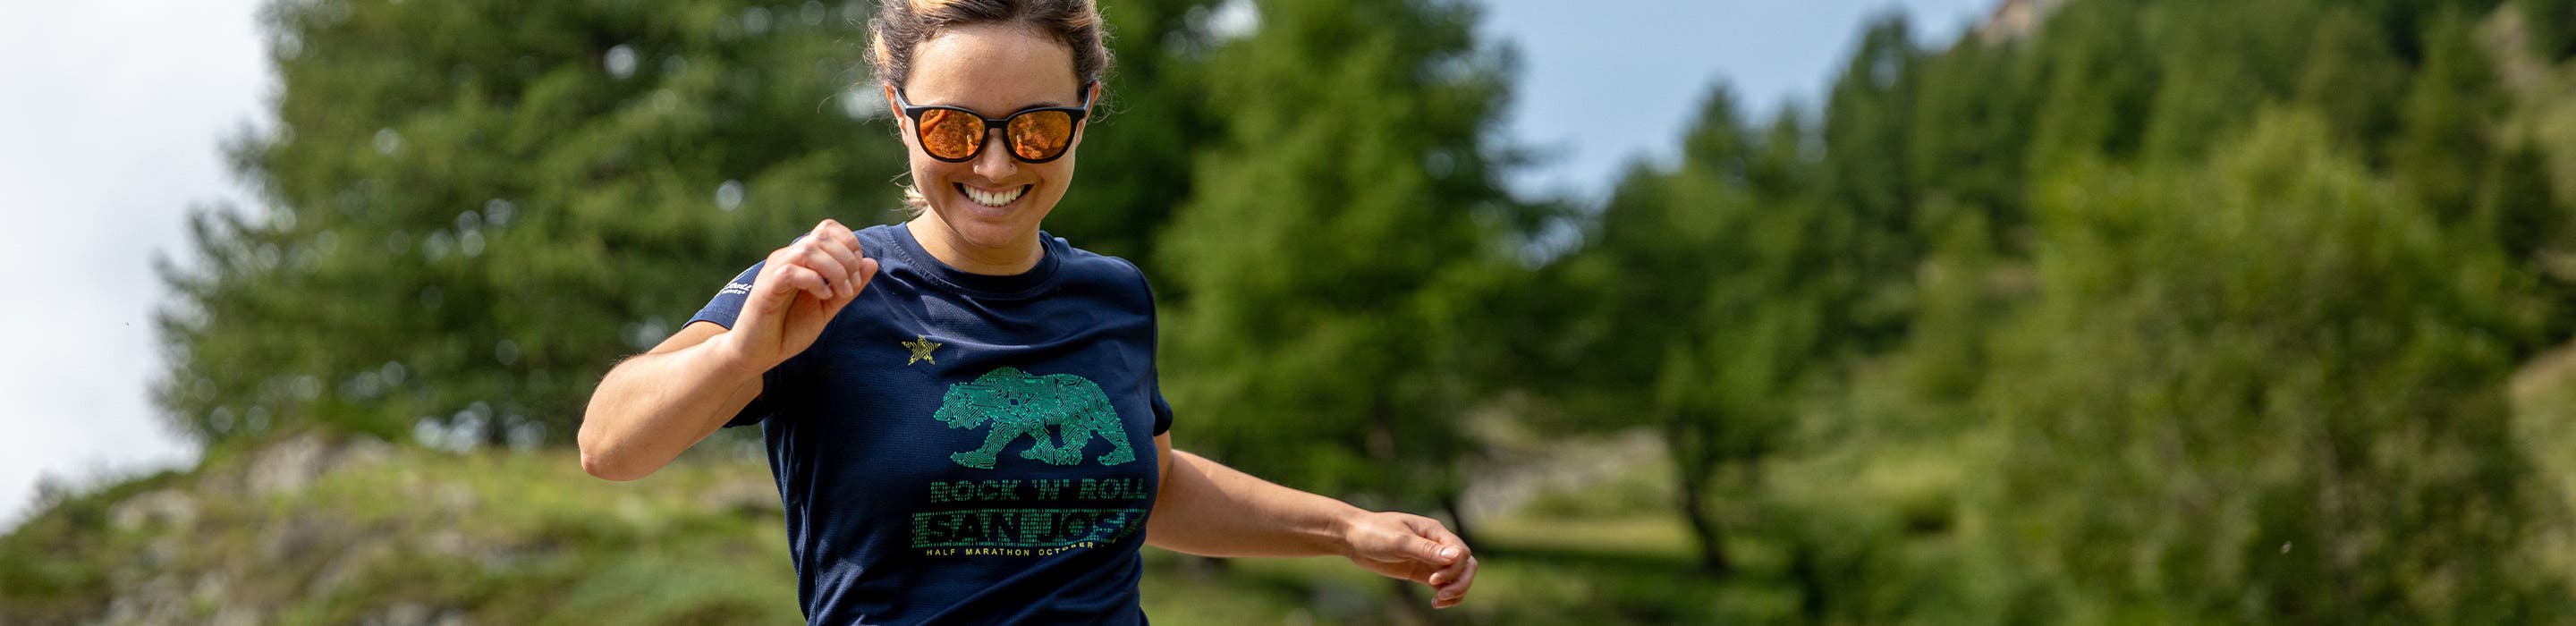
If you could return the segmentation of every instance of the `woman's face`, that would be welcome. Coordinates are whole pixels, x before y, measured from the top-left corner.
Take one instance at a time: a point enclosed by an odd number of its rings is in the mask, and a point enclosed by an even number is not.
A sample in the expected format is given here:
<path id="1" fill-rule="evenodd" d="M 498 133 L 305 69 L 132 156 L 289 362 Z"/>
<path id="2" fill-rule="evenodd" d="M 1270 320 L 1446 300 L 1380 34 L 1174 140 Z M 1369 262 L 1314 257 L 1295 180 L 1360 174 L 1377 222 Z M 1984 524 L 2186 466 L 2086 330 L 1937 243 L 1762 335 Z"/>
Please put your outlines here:
<path id="1" fill-rule="evenodd" d="M 911 73 L 903 95 L 911 104 L 961 107 L 997 120 L 1023 109 L 1044 106 L 1072 107 L 1083 103 L 1082 84 L 1075 78 L 1070 48 L 1033 30 L 1005 25 L 973 25 L 948 29 L 919 44 L 914 52 Z M 916 128 L 896 109 L 915 185 L 930 205 L 929 212 L 970 246 L 1003 250 L 1032 244 L 1040 221 L 1055 206 L 1071 182 L 1082 134 L 1080 126 L 1064 156 L 1046 163 L 1025 163 L 1012 157 L 999 129 L 988 130 L 983 149 L 967 162 L 952 163 L 935 160 L 921 149 Z M 892 88 L 887 87 L 889 106 L 894 104 Z"/>

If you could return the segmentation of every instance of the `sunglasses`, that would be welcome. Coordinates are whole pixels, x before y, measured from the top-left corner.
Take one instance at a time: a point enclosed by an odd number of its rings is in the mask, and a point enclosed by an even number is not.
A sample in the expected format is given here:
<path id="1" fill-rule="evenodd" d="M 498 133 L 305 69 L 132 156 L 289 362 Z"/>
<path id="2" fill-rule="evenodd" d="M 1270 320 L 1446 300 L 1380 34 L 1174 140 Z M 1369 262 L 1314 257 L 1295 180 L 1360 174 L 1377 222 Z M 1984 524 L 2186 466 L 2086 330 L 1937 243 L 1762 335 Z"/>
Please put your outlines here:
<path id="1" fill-rule="evenodd" d="M 1017 111 L 1001 119 L 987 118 L 965 108 L 941 105 L 913 106 L 899 88 L 896 93 L 897 104 L 904 115 L 912 120 L 918 142 L 927 154 L 937 160 L 954 163 L 971 161 L 983 149 L 988 129 L 1002 127 L 1005 145 L 1013 157 L 1028 163 L 1044 163 L 1062 157 L 1070 146 L 1076 129 L 1087 116 L 1092 85 L 1085 84 L 1081 105 L 1073 107 L 1034 107 Z"/>

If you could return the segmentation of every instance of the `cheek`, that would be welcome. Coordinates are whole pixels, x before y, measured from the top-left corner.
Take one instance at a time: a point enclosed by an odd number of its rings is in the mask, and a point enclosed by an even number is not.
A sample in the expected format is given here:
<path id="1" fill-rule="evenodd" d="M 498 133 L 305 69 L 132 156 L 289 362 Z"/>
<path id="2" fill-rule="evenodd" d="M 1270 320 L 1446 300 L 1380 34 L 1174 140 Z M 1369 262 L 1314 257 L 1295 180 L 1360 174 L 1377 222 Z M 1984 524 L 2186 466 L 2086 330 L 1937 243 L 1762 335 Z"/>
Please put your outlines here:
<path id="1" fill-rule="evenodd" d="M 1039 179 L 1045 182 L 1047 197 L 1061 197 L 1072 182 L 1074 177 L 1076 156 L 1072 151 L 1055 160 L 1044 164 L 1033 165 L 1023 164 L 1023 168 L 1032 168 Z"/>
<path id="2" fill-rule="evenodd" d="M 910 159 L 913 178 L 916 184 L 927 187 L 934 186 L 946 189 L 950 179 L 971 174 L 971 163 L 949 163 L 930 158 L 915 151 Z"/>

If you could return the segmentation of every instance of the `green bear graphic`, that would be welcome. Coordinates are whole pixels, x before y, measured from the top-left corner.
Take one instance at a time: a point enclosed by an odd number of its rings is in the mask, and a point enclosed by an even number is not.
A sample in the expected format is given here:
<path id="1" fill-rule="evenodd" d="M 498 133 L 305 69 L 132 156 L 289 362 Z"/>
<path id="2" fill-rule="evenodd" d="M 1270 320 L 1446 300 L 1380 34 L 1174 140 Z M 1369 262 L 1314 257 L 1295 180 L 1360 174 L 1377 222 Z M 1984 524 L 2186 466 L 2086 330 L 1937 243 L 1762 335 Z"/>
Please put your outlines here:
<path id="1" fill-rule="evenodd" d="M 1034 443 L 1019 456 L 1056 465 L 1074 465 L 1083 461 L 1083 451 L 1095 434 L 1109 441 L 1114 449 L 1098 459 L 1099 464 L 1114 466 L 1136 459 L 1122 421 L 1098 385 L 1075 374 L 1032 375 L 1012 367 L 1001 367 L 971 381 L 951 385 L 934 417 L 954 428 L 975 428 L 989 422 L 993 425 L 979 449 L 950 454 L 952 460 L 964 467 L 994 469 L 997 453 L 1024 435 Z M 1050 443 L 1048 428 L 1053 426 L 1061 444 Z"/>

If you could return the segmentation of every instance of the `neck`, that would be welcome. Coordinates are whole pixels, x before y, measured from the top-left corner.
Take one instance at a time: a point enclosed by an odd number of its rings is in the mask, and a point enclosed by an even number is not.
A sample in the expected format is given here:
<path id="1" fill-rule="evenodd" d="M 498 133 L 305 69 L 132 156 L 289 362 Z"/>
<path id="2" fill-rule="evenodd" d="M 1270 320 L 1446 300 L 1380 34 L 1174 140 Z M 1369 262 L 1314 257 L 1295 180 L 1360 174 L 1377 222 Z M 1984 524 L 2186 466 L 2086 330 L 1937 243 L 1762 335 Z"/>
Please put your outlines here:
<path id="1" fill-rule="evenodd" d="M 1024 273 L 1036 267 L 1043 255 L 1043 249 L 1035 232 L 1011 238 L 1008 243 L 998 246 L 982 246 L 968 240 L 950 227 L 934 213 L 927 211 L 904 224 L 916 241 L 935 259 L 955 269 L 973 274 L 1012 275 Z"/>

